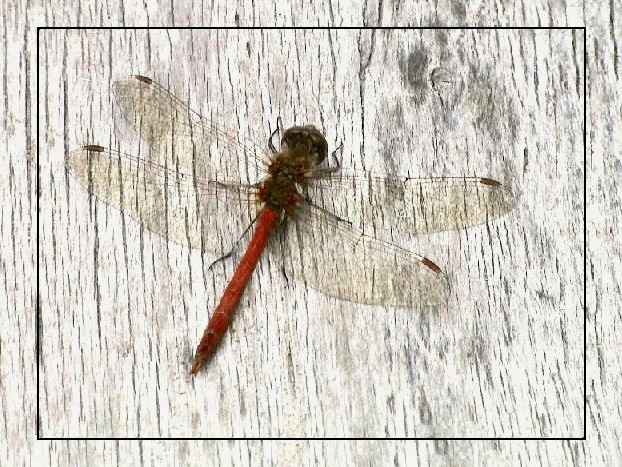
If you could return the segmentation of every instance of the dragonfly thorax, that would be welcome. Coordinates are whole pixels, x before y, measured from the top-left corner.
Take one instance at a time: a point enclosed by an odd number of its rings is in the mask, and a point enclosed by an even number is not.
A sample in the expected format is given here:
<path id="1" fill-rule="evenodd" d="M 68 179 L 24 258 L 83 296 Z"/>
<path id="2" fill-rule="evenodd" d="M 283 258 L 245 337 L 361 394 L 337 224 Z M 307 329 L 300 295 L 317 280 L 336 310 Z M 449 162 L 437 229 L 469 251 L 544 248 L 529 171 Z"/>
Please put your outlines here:
<path id="1" fill-rule="evenodd" d="M 267 207 L 274 210 L 290 213 L 294 211 L 301 196 L 298 190 L 298 184 L 294 176 L 285 172 L 279 170 L 278 175 L 271 175 L 260 184 L 258 193 L 260 200 L 264 202 Z M 274 162 L 271 166 L 273 168 Z"/>

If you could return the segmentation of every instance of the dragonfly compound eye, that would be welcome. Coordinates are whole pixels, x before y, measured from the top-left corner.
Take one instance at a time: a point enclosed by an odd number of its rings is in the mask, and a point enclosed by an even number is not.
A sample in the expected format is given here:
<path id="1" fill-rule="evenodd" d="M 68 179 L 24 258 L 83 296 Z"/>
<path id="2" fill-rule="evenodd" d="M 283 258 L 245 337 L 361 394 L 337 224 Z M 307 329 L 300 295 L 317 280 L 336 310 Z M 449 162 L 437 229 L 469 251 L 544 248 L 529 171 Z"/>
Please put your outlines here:
<path id="1" fill-rule="evenodd" d="M 320 164 L 328 155 L 328 144 L 323 134 L 313 125 L 306 125 L 304 126 L 295 126 L 288 129 L 284 132 L 281 141 L 281 145 L 287 146 L 289 150 L 298 151 L 303 151 L 307 153 L 314 154 L 315 158 L 314 165 Z"/>

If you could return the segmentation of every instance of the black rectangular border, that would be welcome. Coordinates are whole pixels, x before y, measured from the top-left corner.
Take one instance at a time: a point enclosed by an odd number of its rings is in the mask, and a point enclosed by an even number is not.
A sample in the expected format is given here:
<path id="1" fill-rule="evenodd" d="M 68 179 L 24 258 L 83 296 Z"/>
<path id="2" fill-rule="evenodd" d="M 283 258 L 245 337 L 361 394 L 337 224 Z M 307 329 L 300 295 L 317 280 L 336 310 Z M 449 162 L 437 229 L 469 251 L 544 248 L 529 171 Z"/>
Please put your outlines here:
<path id="1" fill-rule="evenodd" d="M 37 135 L 36 142 L 36 219 L 37 223 L 36 240 L 37 271 L 36 310 L 36 341 L 35 345 L 36 361 L 36 392 L 37 396 L 36 407 L 36 440 L 84 440 L 88 441 L 143 440 L 175 440 L 179 441 L 194 440 L 352 440 L 381 440 L 462 441 L 466 440 L 479 441 L 493 440 L 508 441 L 512 440 L 535 441 L 585 441 L 587 430 L 587 405 L 586 401 L 587 385 L 587 360 L 586 356 L 587 338 L 586 332 L 587 318 L 587 268 L 586 247 L 587 243 L 586 220 L 587 196 L 587 135 L 586 130 L 587 72 L 586 33 L 587 27 L 581 27 L 37 27 L 37 98 L 36 109 L 37 113 L 36 128 Z M 584 306 L 583 351 L 584 362 L 583 383 L 584 402 L 583 415 L 583 437 L 549 437 L 545 438 L 529 437 L 438 437 L 416 438 L 401 437 L 389 438 L 355 438 L 349 437 L 337 438 L 275 437 L 261 438 L 256 437 L 246 438 L 232 437 L 228 438 L 216 437 L 181 437 L 177 438 L 131 437 L 120 438 L 114 437 L 88 437 L 82 438 L 70 437 L 64 438 L 44 437 L 40 436 L 41 422 L 39 401 L 40 395 L 40 375 L 41 357 L 40 352 L 41 314 L 40 279 L 40 236 L 41 224 L 39 215 L 40 185 L 39 161 L 40 145 L 40 48 L 41 32 L 47 30 L 566 30 L 583 32 L 583 179 L 584 186 L 583 208 L 583 296 Z"/>

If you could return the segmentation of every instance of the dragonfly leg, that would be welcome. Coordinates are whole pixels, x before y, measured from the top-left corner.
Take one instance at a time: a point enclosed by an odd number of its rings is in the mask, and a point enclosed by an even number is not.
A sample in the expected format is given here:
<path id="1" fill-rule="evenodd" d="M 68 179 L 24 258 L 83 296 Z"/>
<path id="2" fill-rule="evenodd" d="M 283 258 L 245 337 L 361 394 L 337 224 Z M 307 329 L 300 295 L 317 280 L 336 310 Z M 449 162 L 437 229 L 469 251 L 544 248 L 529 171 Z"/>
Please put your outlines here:
<path id="1" fill-rule="evenodd" d="M 208 268 L 208 270 L 211 270 L 211 268 L 221 261 L 230 257 L 233 253 L 237 246 L 237 242 L 236 245 L 229 251 L 222 256 L 215 260 L 211 262 Z"/>
<path id="2" fill-rule="evenodd" d="M 255 217 L 245 229 L 237 240 L 236 242 L 230 250 L 222 256 L 215 260 L 209 265 L 208 270 L 209 270 L 215 265 L 221 261 L 230 257 L 239 247 L 240 242 L 245 236 L 253 225 L 254 225 L 257 219 L 258 215 L 255 216 Z"/>
<path id="3" fill-rule="evenodd" d="M 281 117 L 279 117 L 281 116 L 277 117 L 277 123 L 276 128 L 271 134 L 268 141 L 268 146 L 272 153 L 275 154 L 278 152 L 273 142 L 274 138 L 277 133 L 282 133 L 283 131 L 283 127 Z"/>
<path id="4" fill-rule="evenodd" d="M 337 157 L 337 153 L 342 154 L 343 150 L 343 142 L 341 142 L 339 146 L 333 151 L 331 153 L 330 157 L 334 160 L 337 167 L 337 170 L 341 169 L 340 157 Z M 330 164 L 330 159 L 329 162 Z"/>
<path id="5" fill-rule="evenodd" d="M 277 132 L 278 132 L 278 128 L 271 133 L 271 134 L 268 141 L 268 146 L 270 150 L 273 154 L 276 154 L 277 152 L 276 148 L 273 142 L 273 139 Z"/>

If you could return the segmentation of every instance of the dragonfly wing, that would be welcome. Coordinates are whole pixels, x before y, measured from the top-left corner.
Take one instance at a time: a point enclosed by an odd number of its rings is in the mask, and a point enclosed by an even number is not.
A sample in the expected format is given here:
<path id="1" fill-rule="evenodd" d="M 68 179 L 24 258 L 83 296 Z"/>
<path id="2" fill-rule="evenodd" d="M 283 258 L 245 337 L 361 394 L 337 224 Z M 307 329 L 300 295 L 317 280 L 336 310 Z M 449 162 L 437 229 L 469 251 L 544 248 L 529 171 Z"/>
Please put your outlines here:
<path id="1" fill-rule="evenodd" d="M 213 121 L 205 118 L 193 111 L 186 104 L 150 78 L 139 76 L 132 77 L 114 82 L 113 89 L 117 102 L 126 119 L 159 155 L 168 157 L 169 164 L 195 172 L 203 178 L 231 183 L 246 184 L 257 183 L 263 174 L 265 152 L 252 141 L 244 139 L 235 132 L 229 132 Z"/>
<path id="2" fill-rule="evenodd" d="M 308 198 L 314 203 L 336 213 L 340 217 L 350 220 L 355 226 L 377 229 L 395 229 L 403 232 L 424 233 L 461 229 L 486 222 L 511 210 L 514 205 L 514 197 L 508 189 L 495 180 L 478 177 L 457 177 L 417 178 L 384 176 L 369 174 L 337 174 L 313 180 L 307 191 Z M 332 202 L 347 199 L 348 203 L 337 205 Z"/>
<path id="3" fill-rule="evenodd" d="M 432 308 L 440 307 L 446 304 L 448 285 L 446 277 L 432 261 L 414 253 L 366 235 L 352 227 L 350 223 L 318 207 L 303 203 L 281 232 L 282 240 L 287 251 L 286 271 L 316 289 L 331 296 L 359 303 Z"/>
<path id="4" fill-rule="evenodd" d="M 255 196 L 251 187 L 221 183 L 197 178 L 193 173 L 180 171 L 179 167 L 167 168 L 146 160 L 94 145 L 90 145 L 68 153 L 66 164 L 69 172 L 89 193 L 126 213 L 151 231 L 163 236 L 173 242 L 221 255 L 228 253 L 253 220 L 256 212 L 257 204 L 253 202 Z"/>

